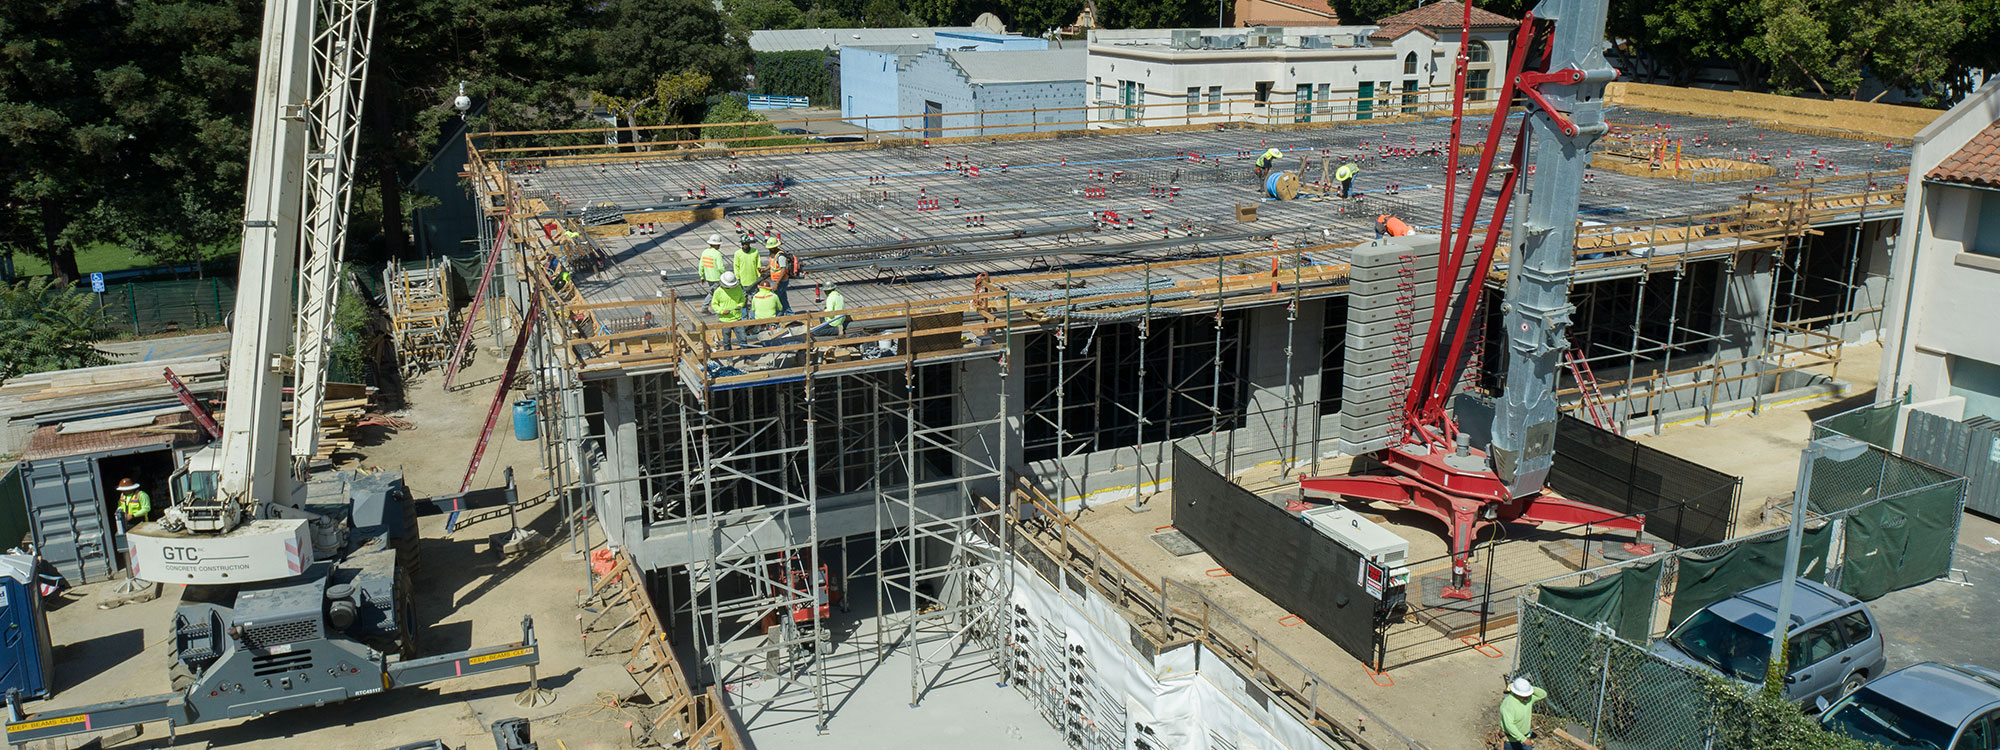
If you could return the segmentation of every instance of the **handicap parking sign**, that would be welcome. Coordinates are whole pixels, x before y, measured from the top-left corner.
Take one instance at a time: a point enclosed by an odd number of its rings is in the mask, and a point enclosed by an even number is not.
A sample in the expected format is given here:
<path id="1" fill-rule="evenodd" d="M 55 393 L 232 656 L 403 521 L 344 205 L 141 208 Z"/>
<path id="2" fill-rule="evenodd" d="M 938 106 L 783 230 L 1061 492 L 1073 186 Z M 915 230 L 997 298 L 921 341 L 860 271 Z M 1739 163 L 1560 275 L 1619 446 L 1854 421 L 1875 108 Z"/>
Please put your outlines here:
<path id="1" fill-rule="evenodd" d="M 92 292 L 101 294 L 105 292 L 105 285 L 104 274 L 101 272 L 92 272 L 89 276 Z"/>

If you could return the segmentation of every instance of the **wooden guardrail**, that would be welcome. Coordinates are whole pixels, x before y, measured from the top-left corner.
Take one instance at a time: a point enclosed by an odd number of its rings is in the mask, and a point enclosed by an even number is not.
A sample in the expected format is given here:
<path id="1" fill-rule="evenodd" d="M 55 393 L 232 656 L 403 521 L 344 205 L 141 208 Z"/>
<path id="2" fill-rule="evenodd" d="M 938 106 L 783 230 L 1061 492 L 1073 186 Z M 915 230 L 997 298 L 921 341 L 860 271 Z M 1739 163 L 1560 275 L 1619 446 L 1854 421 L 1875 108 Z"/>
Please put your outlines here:
<path id="1" fill-rule="evenodd" d="M 595 615 L 582 623 L 582 636 L 588 645 L 587 656 L 619 655 L 639 691 L 651 702 L 650 719 L 642 724 L 634 722 L 633 730 L 660 747 L 701 748 L 705 750 L 742 750 L 747 747 L 741 728 L 725 708 L 719 691 L 714 688 L 698 692 L 691 688 L 666 636 L 666 630 L 644 585 L 643 574 L 625 553 L 618 552 L 612 569 L 598 580 L 581 605 L 598 610 Z"/>

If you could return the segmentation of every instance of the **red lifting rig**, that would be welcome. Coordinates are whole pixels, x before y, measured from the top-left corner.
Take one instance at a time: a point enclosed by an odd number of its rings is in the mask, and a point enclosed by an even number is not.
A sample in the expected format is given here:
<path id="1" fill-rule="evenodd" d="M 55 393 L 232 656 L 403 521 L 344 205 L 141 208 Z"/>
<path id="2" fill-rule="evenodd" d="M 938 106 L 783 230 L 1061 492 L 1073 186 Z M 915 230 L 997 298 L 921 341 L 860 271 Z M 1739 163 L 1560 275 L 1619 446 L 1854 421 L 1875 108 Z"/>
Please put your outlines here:
<path id="1" fill-rule="evenodd" d="M 1604 529 L 1642 531 L 1644 517 L 1624 515 L 1552 494 L 1542 486 L 1553 451 L 1555 362 L 1567 345 L 1567 289 L 1574 262 L 1574 223 L 1590 142 L 1604 131 L 1601 102 L 1604 85 L 1617 75 L 1600 56 L 1606 0 L 1545 0 L 1520 22 L 1497 103 L 1526 106 L 1506 169 L 1494 170 L 1494 158 L 1508 127 L 1509 106 L 1496 106 L 1456 231 L 1452 216 L 1464 107 L 1471 3 L 1466 3 L 1454 89 L 1455 99 L 1433 309 L 1420 358 L 1414 367 L 1399 419 L 1400 443 L 1372 454 L 1393 473 L 1377 476 L 1308 477 L 1300 483 L 1304 498 L 1375 500 L 1423 512 L 1446 522 L 1453 560 L 1452 585 L 1441 593 L 1447 598 L 1470 598 L 1467 561 L 1479 531 L 1497 522 L 1591 524 Z M 1525 173 L 1535 184 L 1521 225 L 1513 233 L 1512 275 L 1504 303 L 1508 361 L 1507 388 L 1496 404 L 1492 446 L 1476 449 L 1445 407 L 1466 366 L 1480 297 L 1517 184 Z M 1475 256 L 1466 256 L 1491 176 L 1503 176 Z M 1473 263 L 1473 273 L 1461 291 L 1457 281 L 1467 262 Z"/>

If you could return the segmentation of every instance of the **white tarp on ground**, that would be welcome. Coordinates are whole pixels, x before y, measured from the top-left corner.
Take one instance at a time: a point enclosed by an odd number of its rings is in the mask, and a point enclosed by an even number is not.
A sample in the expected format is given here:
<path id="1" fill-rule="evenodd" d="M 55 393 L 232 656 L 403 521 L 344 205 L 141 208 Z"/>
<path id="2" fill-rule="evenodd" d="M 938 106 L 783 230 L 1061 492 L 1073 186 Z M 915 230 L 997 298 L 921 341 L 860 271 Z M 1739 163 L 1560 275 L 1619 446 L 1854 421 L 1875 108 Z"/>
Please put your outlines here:
<path id="1" fill-rule="evenodd" d="M 1025 563 L 1013 561 L 1011 663 L 1017 687 L 1042 709 L 1043 715 L 1067 735 L 1072 746 L 1093 750 L 1315 750 L 1332 746 L 1273 698 L 1203 646 L 1191 642 L 1148 658 L 1132 644 L 1142 638 L 1116 609 L 1093 590 L 1052 586 Z"/>

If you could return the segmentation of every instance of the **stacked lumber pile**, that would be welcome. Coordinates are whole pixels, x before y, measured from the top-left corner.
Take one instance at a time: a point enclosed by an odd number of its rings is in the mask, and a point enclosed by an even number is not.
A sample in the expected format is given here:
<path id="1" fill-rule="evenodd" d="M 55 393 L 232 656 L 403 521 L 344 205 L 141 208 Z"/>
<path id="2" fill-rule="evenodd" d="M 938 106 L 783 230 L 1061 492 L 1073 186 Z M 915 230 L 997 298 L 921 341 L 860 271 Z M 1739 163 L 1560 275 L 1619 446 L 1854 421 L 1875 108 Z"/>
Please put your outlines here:
<path id="1" fill-rule="evenodd" d="M 211 354 L 30 374 L 0 383 L 0 418 L 18 421 L 31 420 L 38 424 L 60 424 L 63 434 L 116 429 L 148 425 L 159 415 L 185 411 L 161 373 L 171 368 L 195 395 L 218 394 L 225 390 L 224 354 Z"/>

